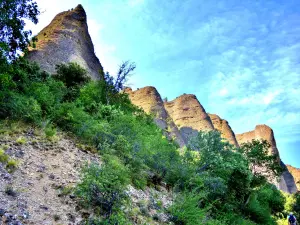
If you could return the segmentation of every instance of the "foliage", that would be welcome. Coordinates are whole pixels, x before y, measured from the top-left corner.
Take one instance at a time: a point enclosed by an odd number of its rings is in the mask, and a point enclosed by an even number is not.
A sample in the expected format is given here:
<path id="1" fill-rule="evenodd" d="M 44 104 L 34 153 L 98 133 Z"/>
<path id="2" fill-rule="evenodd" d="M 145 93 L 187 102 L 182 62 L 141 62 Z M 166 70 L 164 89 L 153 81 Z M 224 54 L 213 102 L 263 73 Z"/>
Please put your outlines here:
<path id="1" fill-rule="evenodd" d="M 118 91 L 123 84 L 124 79 L 118 78 L 109 82 L 105 81 L 90 81 L 85 78 L 86 72 L 76 64 L 60 65 L 56 76 L 51 77 L 41 71 L 37 65 L 30 63 L 23 59 L 19 59 L 12 63 L 3 66 L 0 78 L 0 98 L 6 101 L 0 101 L 0 117 L 26 121 L 43 127 L 47 137 L 55 136 L 57 127 L 65 131 L 75 134 L 81 142 L 81 146 L 88 146 L 100 155 L 103 161 L 101 165 L 87 165 L 82 172 L 82 180 L 74 190 L 82 206 L 93 210 L 95 217 L 86 223 L 91 224 L 130 224 L 124 209 L 128 205 L 126 193 L 127 185 L 132 184 L 137 188 L 144 189 L 147 185 L 158 187 L 164 183 L 175 195 L 174 203 L 170 210 L 174 223 L 181 224 L 271 224 L 284 213 L 284 197 L 264 180 L 258 183 L 256 174 L 251 171 L 252 167 L 257 164 L 267 166 L 275 171 L 275 176 L 280 174 L 276 169 L 275 160 L 267 155 L 267 144 L 259 142 L 253 142 L 238 149 L 223 140 L 219 132 L 200 132 L 192 138 L 187 148 L 179 149 L 177 144 L 165 138 L 162 131 L 153 123 L 153 118 L 131 104 L 127 95 Z M 135 68 L 127 63 L 121 69 L 120 76 L 127 75 Z M 0 152 L 0 159 L 7 161 L 4 154 Z M 70 79 L 69 75 L 74 77 Z"/>
<path id="2" fill-rule="evenodd" d="M 204 208 L 204 209 L 199 207 L 199 203 L 202 197 L 197 194 L 188 192 L 185 192 L 177 196 L 175 203 L 170 207 L 170 212 L 172 216 L 171 221 L 172 221 L 176 224 L 197 225 L 203 224 L 206 219 L 206 217 L 208 209 Z"/>
<path id="3" fill-rule="evenodd" d="M 73 62 L 72 62 L 68 64 L 62 64 L 56 65 L 56 73 L 54 77 L 58 80 L 63 82 L 68 89 L 68 92 L 66 96 L 66 100 L 73 100 L 77 98 L 79 94 L 80 90 L 80 87 L 89 82 L 92 79 L 87 75 L 87 71 L 78 64 Z"/>
<path id="4" fill-rule="evenodd" d="M 86 167 L 83 171 L 83 178 L 81 183 L 77 187 L 76 194 L 82 199 L 85 206 L 89 206 L 91 205 L 100 209 L 102 214 L 105 218 L 109 218 L 113 212 L 117 211 L 120 207 L 122 202 L 126 197 L 125 191 L 126 187 L 129 183 L 128 169 L 115 157 L 109 157 L 107 163 L 100 167 L 94 164 Z"/>
<path id="5" fill-rule="evenodd" d="M 40 13 L 37 5 L 35 1 L 29 0 L 2 0 L 0 3 L 0 56 L 4 55 L 11 59 L 15 59 L 17 51 L 24 51 L 29 43 L 29 36 L 31 35 L 31 31 L 24 30 L 25 24 L 25 19 L 37 24 L 38 20 L 37 17 Z"/>
<path id="6" fill-rule="evenodd" d="M 260 184 L 265 182 L 265 177 L 276 177 L 280 176 L 283 171 L 283 169 L 280 164 L 278 160 L 278 155 L 268 155 L 269 151 L 270 145 L 266 140 L 252 140 L 254 141 L 242 144 L 240 149 L 239 150 L 247 159 L 250 163 L 250 167 L 252 172 L 254 175 L 255 179 L 253 183 L 255 185 L 260 185 Z"/>

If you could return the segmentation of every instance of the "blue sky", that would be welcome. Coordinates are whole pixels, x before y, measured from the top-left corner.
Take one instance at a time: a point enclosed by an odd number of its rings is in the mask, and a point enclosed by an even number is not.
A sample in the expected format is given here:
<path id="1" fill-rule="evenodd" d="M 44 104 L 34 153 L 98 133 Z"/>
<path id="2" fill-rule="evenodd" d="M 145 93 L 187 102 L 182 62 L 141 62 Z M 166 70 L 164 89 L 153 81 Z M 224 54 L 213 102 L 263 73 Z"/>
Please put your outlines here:
<path id="1" fill-rule="evenodd" d="M 129 84 L 135 88 L 151 85 L 156 87 L 162 96 L 171 100 L 184 93 L 196 94 L 199 100 L 208 112 L 217 114 L 229 122 L 235 133 L 240 133 L 253 130 L 256 124 L 266 124 L 273 128 L 281 156 L 284 162 L 300 168 L 300 0 L 211 0 L 207 1 L 193 0 L 182 1 L 178 0 L 85 0 L 79 1 L 69 0 L 59 1 L 37 0 L 43 12 L 38 26 L 28 25 L 36 33 L 48 24 L 57 13 L 75 7 L 79 2 L 83 5 L 88 15 L 89 30 L 95 46 L 96 53 L 105 69 L 114 73 L 122 60 L 131 60 L 137 63 L 135 74 L 129 79 Z"/>

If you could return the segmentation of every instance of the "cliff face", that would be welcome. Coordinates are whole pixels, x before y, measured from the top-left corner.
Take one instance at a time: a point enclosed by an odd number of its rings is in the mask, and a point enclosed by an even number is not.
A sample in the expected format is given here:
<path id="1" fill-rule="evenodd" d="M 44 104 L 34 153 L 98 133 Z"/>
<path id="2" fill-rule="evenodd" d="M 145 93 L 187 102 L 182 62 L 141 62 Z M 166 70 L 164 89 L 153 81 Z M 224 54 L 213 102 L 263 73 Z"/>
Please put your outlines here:
<path id="1" fill-rule="evenodd" d="M 221 137 L 227 140 L 228 140 L 229 143 L 237 147 L 239 147 L 239 145 L 236 139 L 236 137 L 228 122 L 228 121 L 225 120 L 220 118 L 218 115 L 214 114 L 208 114 L 213 124 L 214 128 L 220 132 L 221 133 Z"/>
<path id="2" fill-rule="evenodd" d="M 286 166 L 288 170 L 292 175 L 294 178 L 295 179 L 296 185 L 299 191 L 300 191 L 300 168 L 296 168 L 289 165 L 286 165 Z"/>
<path id="3" fill-rule="evenodd" d="M 272 129 L 269 126 L 265 125 L 257 125 L 255 128 L 255 130 L 248 132 L 240 134 L 237 134 L 236 137 L 239 144 L 241 144 L 247 142 L 251 142 L 253 138 L 254 139 L 260 140 L 259 139 L 265 140 L 269 142 L 271 146 L 270 149 L 269 154 L 278 155 L 279 157 L 279 152 L 277 148 L 276 142 L 274 137 L 274 133 Z"/>
<path id="4" fill-rule="evenodd" d="M 166 136 L 171 139 L 175 139 L 178 144 L 182 147 L 186 144 L 184 139 L 176 126 L 166 110 L 165 110 L 163 102 L 160 95 L 154 87 L 148 86 L 134 91 L 133 92 L 131 88 L 127 88 L 123 91 L 128 94 L 131 101 L 135 105 L 142 108 L 146 113 L 154 115 L 154 119 L 156 124 L 165 132 Z"/>
<path id="5" fill-rule="evenodd" d="M 169 102 L 165 102 L 164 105 L 166 110 L 169 114 L 185 139 L 194 134 L 198 131 L 202 130 L 203 131 L 209 131 L 214 129 L 213 125 L 210 118 L 202 106 L 197 99 L 195 95 L 185 94 L 178 97 L 174 100 Z"/>
<path id="6" fill-rule="evenodd" d="M 86 13 L 82 6 L 78 5 L 74 10 L 62 12 L 55 16 L 51 23 L 46 27 L 37 35 L 38 41 L 36 44 L 36 48 L 30 48 L 29 50 L 28 59 L 35 61 L 39 64 L 41 68 L 51 74 L 55 74 L 55 66 L 61 63 L 76 62 L 86 69 L 89 75 L 94 79 L 100 79 L 99 72 L 104 70 L 94 52 L 94 47 L 90 36 L 88 30 Z"/>
<path id="7" fill-rule="evenodd" d="M 257 125 L 253 131 L 248 132 L 236 135 L 237 140 L 240 145 L 243 143 L 250 142 L 254 139 L 259 140 L 265 140 L 269 142 L 271 146 L 269 150 L 269 154 L 272 155 L 277 155 L 278 157 L 278 161 L 285 170 L 284 171 L 279 180 L 279 182 L 274 182 L 280 190 L 282 190 L 288 193 L 293 193 L 297 192 L 297 189 L 293 175 L 289 172 L 285 165 L 280 159 L 279 151 L 278 151 L 275 139 L 273 130 L 268 126 L 266 125 Z"/>

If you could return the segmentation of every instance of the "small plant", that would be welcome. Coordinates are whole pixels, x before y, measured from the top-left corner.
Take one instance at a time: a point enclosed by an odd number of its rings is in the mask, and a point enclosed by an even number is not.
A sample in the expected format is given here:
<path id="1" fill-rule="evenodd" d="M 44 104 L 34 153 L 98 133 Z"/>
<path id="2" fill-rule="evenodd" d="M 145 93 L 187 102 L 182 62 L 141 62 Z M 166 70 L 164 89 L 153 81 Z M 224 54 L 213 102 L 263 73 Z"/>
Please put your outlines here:
<path id="1" fill-rule="evenodd" d="M 56 214 L 53 216 L 54 221 L 59 221 L 60 220 L 60 216 Z"/>
<path id="2" fill-rule="evenodd" d="M 7 162 L 9 158 L 10 157 L 6 154 L 5 153 L 3 149 L 0 149 L 0 162 L 3 163 L 7 163 Z"/>
<path id="3" fill-rule="evenodd" d="M 9 145 L 2 145 L 2 148 L 5 152 L 5 150 L 9 149 Z"/>
<path id="4" fill-rule="evenodd" d="M 47 138 L 51 138 L 55 136 L 57 133 L 57 132 L 56 128 L 51 125 L 49 125 L 45 127 L 44 131 Z"/>
<path id="5" fill-rule="evenodd" d="M 25 137 L 19 137 L 16 141 L 17 144 L 23 145 L 27 143 L 27 141 Z"/>
<path id="6" fill-rule="evenodd" d="M 18 160 L 10 159 L 9 159 L 7 163 L 6 168 L 7 170 L 8 168 L 9 172 L 13 172 L 17 167 L 18 162 L 16 161 Z"/>
<path id="7" fill-rule="evenodd" d="M 58 197 L 63 197 L 68 195 L 72 193 L 74 189 L 74 187 L 70 186 L 65 186 L 60 189 L 60 193 L 59 193 Z"/>
<path id="8" fill-rule="evenodd" d="M 7 185 L 9 186 L 6 186 L 5 191 L 6 194 L 10 196 L 15 197 L 17 196 L 17 192 L 15 191 L 11 185 Z"/>

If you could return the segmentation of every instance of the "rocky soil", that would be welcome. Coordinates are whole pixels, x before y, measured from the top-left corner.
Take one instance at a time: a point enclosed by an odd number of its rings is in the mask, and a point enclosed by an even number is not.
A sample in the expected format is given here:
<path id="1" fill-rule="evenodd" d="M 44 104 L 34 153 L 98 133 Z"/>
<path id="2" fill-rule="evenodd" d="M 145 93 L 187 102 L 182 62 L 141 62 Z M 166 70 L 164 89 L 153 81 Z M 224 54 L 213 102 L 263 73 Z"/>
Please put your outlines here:
<path id="1" fill-rule="evenodd" d="M 17 167 L 14 172 L 9 173 L 2 162 L 0 165 L 0 214 L 3 224 L 67 224 L 74 224 L 80 222 L 82 218 L 81 212 L 77 212 L 74 196 L 67 194 L 76 184 L 80 179 L 79 172 L 81 167 L 86 163 L 100 163 L 99 157 L 89 152 L 85 152 L 76 147 L 75 141 L 70 138 L 59 135 L 55 137 L 57 140 L 48 140 L 43 135 L 41 130 L 37 130 L 32 127 L 27 127 L 7 134 L 1 135 L 0 144 L 10 158 L 17 160 Z"/>
<path id="2" fill-rule="evenodd" d="M 15 169 L 8 168 L 6 162 L 1 162 L 1 153 L 0 156 L 0 225 L 4 224 L 15 225 L 29 224 L 44 225 L 58 225 L 81 224 L 84 219 L 94 215 L 90 211 L 79 208 L 73 193 L 74 188 L 80 179 L 80 170 L 87 163 L 93 163 L 102 164 L 98 155 L 85 150 L 85 146 L 80 144 L 76 139 L 61 132 L 50 138 L 46 137 L 43 130 L 19 123 L 11 125 L 7 126 L 0 125 L 0 149 L 9 157 L 8 160 L 16 161 L 17 165 Z M 150 188 L 148 187 L 144 190 L 138 190 L 129 185 L 127 192 L 129 196 L 130 202 L 124 209 L 134 224 L 168 224 L 169 215 L 165 213 L 167 208 L 172 202 L 172 195 L 163 187 Z"/>

